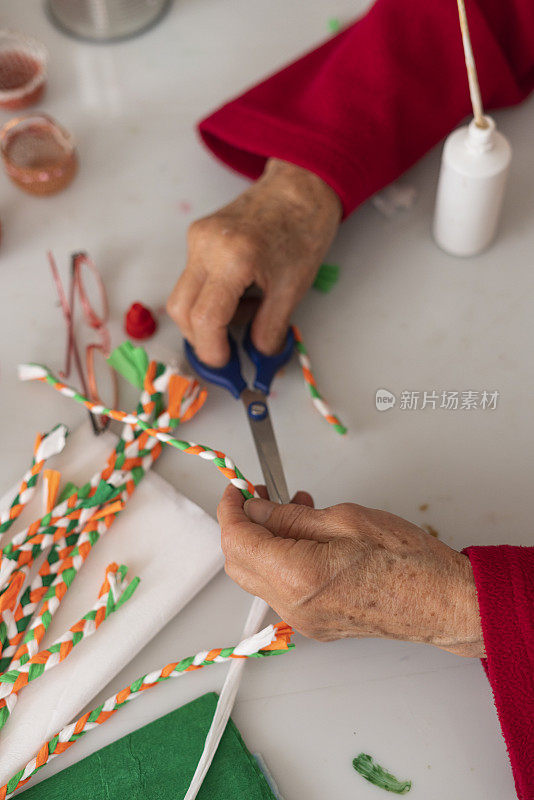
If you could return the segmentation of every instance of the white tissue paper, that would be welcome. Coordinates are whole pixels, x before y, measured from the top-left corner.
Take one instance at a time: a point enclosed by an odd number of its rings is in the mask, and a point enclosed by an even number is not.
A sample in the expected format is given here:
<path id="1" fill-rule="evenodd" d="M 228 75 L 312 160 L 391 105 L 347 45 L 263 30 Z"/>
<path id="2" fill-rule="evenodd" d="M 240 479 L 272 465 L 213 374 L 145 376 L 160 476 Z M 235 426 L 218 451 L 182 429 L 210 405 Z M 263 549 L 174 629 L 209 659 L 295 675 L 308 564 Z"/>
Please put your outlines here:
<path id="1" fill-rule="evenodd" d="M 106 565 L 114 561 L 128 566 L 128 579 L 139 575 L 141 582 L 134 594 L 119 610 L 105 621 L 94 635 L 74 649 L 66 660 L 22 690 L 12 716 L 0 734 L 0 786 L 8 780 L 32 758 L 43 743 L 76 717 L 99 691 L 142 649 L 151 638 L 205 586 L 223 565 L 218 526 L 212 518 L 151 470 L 143 479 L 110 529 L 95 546 L 67 594 L 46 635 L 43 646 L 50 644 L 93 606 L 104 578 Z M 102 467 L 115 444 L 115 437 L 109 432 L 95 438 L 88 423 L 69 436 L 65 450 L 46 465 L 62 471 L 63 480 L 83 484 Z M 19 529 L 42 514 L 42 494 L 38 491 L 14 528 Z M 4 508 L 14 494 L 11 490 L 0 502 L 0 508 Z"/>

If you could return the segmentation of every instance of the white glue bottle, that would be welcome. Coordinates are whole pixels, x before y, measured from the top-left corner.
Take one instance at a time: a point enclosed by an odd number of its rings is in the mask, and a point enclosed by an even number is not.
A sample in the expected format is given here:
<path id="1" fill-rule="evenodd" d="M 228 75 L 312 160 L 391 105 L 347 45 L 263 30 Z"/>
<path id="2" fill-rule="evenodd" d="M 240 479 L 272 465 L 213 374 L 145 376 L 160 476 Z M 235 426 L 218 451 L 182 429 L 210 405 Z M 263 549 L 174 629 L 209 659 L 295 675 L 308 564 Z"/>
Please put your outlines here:
<path id="1" fill-rule="evenodd" d="M 511 148 L 507 139 L 497 131 L 493 119 L 483 116 L 484 128 L 473 119 L 470 124 L 454 131 L 447 139 L 444 146 L 437 192 L 433 229 L 434 240 L 444 251 L 457 256 L 472 256 L 486 249 L 494 239 L 500 215 L 511 157 Z"/>
<path id="2" fill-rule="evenodd" d="M 484 113 L 469 31 L 464 0 L 457 1 L 470 95 L 474 117 L 470 124 L 451 133 L 444 144 L 433 225 L 433 234 L 438 245 L 447 252 L 459 256 L 471 256 L 481 252 L 489 246 L 495 235 L 500 215 L 507 176 L 511 159 L 511 148 L 506 138 L 496 130 L 494 121 Z"/>

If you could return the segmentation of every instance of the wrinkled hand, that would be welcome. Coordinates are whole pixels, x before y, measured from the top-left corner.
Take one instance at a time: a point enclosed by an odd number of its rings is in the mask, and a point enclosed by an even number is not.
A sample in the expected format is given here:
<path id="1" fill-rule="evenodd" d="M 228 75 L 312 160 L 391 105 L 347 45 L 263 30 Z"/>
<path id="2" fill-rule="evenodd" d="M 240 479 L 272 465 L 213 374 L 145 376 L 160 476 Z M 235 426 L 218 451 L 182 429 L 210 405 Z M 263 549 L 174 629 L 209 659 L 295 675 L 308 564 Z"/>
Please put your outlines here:
<path id="1" fill-rule="evenodd" d="M 247 591 L 263 598 L 289 624 L 308 637 L 326 641 L 346 637 L 379 637 L 429 643 L 459 655 L 483 657 L 484 651 L 476 592 L 469 559 L 405 520 L 385 512 L 349 503 L 317 510 L 312 507 L 310 497 L 300 492 L 292 504 L 280 506 L 263 499 L 244 502 L 239 490 L 229 485 L 218 508 L 227 574 Z"/>
<path id="2" fill-rule="evenodd" d="M 255 286 L 262 290 L 263 298 L 253 321 L 252 338 L 256 347 L 267 355 L 275 354 L 283 343 L 292 311 L 310 286 L 340 223 L 342 206 L 335 192 L 315 174 L 286 162 L 270 159 L 262 177 L 232 203 L 211 215 L 193 223 L 189 231 L 187 265 L 166 303 L 168 312 L 194 347 L 200 359 L 213 366 L 223 366 L 229 358 L 227 327 L 234 316 L 243 295 L 249 287 Z"/>

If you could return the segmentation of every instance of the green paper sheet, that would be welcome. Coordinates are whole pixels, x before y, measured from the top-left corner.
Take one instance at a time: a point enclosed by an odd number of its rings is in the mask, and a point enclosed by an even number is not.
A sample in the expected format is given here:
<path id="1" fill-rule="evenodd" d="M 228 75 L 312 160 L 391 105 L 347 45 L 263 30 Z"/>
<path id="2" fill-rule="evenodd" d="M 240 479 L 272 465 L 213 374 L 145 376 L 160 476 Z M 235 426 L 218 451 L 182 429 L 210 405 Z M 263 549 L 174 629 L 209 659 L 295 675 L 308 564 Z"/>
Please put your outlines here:
<path id="1" fill-rule="evenodd" d="M 217 694 L 209 693 L 107 746 L 68 768 L 20 794 L 24 800 L 180 800 L 184 797 L 203 749 L 204 742 L 216 707 Z M 276 800 L 256 762 L 246 747 L 235 724 L 230 719 L 211 767 L 198 795 L 199 800 Z"/>

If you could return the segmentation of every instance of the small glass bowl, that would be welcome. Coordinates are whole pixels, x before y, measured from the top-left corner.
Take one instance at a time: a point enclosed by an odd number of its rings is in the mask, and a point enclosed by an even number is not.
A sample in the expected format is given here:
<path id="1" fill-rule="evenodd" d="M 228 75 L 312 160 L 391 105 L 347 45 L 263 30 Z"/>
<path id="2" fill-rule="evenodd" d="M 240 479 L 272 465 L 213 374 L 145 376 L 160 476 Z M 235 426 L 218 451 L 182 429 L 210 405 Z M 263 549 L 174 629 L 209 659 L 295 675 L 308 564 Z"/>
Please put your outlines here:
<path id="1" fill-rule="evenodd" d="M 0 29 L 0 107 L 9 110 L 18 110 L 39 102 L 43 95 L 46 84 L 48 57 L 48 52 L 45 46 L 37 40 L 18 33 Z"/>
<path id="2" fill-rule="evenodd" d="M 78 161 L 73 139 L 54 119 L 44 114 L 30 114 L 9 120 L 0 131 L 0 149 L 6 172 L 13 182 L 28 193 L 36 195 L 51 195 L 63 190 L 71 183 L 77 171 Z"/>

